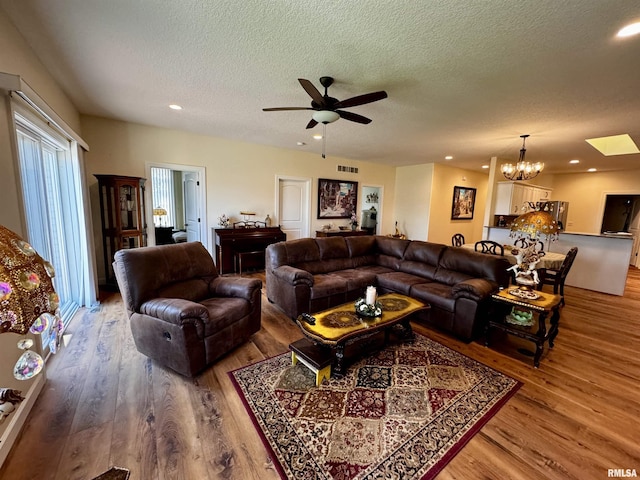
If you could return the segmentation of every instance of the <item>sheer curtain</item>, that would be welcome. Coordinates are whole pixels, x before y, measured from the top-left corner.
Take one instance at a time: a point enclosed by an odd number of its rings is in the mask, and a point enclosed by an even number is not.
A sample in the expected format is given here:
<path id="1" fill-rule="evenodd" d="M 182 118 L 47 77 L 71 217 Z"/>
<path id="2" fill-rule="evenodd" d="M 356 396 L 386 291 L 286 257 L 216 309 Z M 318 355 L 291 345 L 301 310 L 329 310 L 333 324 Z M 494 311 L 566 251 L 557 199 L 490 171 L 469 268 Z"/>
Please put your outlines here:
<path id="1" fill-rule="evenodd" d="M 20 176 L 29 241 L 40 254 L 52 263 L 56 271 L 53 282 L 60 299 L 61 316 L 66 325 L 80 306 L 90 306 L 96 301 L 95 290 L 87 240 L 86 199 L 83 190 L 82 174 L 77 144 L 65 138 L 27 110 L 17 105 L 14 108 L 15 128 L 18 150 Z"/>
<path id="2" fill-rule="evenodd" d="M 151 167 L 152 195 L 153 209 L 161 208 L 166 210 L 167 214 L 164 218 L 154 218 L 154 225 L 157 221 L 160 226 L 176 226 L 175 197 L 173 179 L 173 173 L 171 169 L 156 167 Z"/>

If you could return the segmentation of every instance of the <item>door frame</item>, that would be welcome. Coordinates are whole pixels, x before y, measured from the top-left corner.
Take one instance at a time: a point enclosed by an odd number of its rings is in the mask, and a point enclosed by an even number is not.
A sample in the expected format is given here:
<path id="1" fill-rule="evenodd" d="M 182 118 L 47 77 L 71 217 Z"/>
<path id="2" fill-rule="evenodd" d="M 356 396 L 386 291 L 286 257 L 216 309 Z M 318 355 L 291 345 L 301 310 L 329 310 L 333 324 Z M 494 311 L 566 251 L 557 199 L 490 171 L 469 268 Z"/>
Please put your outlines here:
<path id="1" fill-rule="evenodd" d="M 208 225 L 206 207 L 206 168 L 204 167 L 189 165 L 153 162 L 145 162 L 146 179 L 150 179 L 145 187 L 146 219 L 153 218 L 152 192 L 151 171 L 151 167 L 164 168 L 176 171 L 197 173 L 201 188 L 198 195 L 198 206 L 200 213 L 200 241 L 208 250 L 210 244 L 208 232 Z M 155 245 L 155 230 L 151 228 L 147 228 L 148 238 L 153 240 Z"/>
<path id="2" fill-rule="evenodd" d="M 312 184 L 312 178 L 308 177 L 301 177 L 275 174 L 275 207 L 274 212 L 277 212 L 278 216 L 277 221 L 279 226 L 280 222 L 280 182 L 289 180 L 293 181 L 302 182 L 306 184 L 308 194 L 307 203 L 307 208 L 306 217 L 304 222 L 303 233 L 307 238 L 310 237 L 311 227 L 312 197 L 313 199 Z"/>

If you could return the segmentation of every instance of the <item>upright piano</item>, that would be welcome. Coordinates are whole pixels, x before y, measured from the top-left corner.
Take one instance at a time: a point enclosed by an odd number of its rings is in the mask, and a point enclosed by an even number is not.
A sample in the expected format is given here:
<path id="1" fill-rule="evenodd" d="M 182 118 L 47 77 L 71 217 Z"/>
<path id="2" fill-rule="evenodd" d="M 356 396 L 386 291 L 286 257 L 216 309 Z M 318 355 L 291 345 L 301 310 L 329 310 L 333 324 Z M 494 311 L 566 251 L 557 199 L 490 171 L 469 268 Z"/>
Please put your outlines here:
<path id="1" fill-rule="evenodd" d="M 220 274 L 233 273 L 240 273 L 249 268 L 263 269 L 265 265 L 265 251 L 268 245 L 286 240 L 286 234 L 278 227 L 257 227 L 255 228 L 228 228 L 214 229 L 214 234 L 216 253 L 216 265 Z"/>

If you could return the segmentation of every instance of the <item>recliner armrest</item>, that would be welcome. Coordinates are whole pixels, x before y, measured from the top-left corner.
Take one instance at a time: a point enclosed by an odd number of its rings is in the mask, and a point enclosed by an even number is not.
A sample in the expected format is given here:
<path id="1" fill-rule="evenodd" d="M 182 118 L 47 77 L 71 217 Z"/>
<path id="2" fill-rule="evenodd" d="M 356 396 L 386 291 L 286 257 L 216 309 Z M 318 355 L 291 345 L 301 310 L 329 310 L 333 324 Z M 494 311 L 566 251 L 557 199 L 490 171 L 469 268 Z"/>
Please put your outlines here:
<path id="1" fill-rule="evenodd" d="M 208 309 L 202 305 L 188 300 L 175 298 L 157 298 L 144 302 L 140 307 L 140 313 L 153 317 L 172 324 L 181 325 L 185 323 L 195 323 L 198 329 L 209 320 Z"/>
<path id="2" fill-rule="evenodd" d="M 311 286 L 314 284 L 313 276 L 310 272 L 287 265 L 284 265 L 277 268 L 272 271 L 273 275 L 282 281 L 293 285 L 297 285 L 301 284 Z"/>
<path id="3" fill-rule="evenodd" d="M 210 292 L 215 296 L 222 297 L 234 297 L 243 298 L 251 302 L 255 290 L 260 290 L 262 286 L 262 282 L 257 279 L 233 277 L 216 277 L 211 283 L 209 287 Z"/>
<path id="4" fill-rule="evenodd" d="M 485 298 L 498 289 L 498 283 L 479 278 L 472 278 L 456 284 L 452 288 L 452 294 L 454 298 L 466 298 L 479 301 Z"/>

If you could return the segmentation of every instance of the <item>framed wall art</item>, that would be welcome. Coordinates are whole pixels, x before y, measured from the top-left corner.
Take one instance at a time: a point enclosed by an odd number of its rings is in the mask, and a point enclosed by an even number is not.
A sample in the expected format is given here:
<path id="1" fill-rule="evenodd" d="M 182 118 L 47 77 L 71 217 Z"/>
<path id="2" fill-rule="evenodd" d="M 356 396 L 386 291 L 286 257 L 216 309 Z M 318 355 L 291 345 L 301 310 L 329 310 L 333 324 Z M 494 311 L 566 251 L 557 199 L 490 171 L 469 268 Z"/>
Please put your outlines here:
<path id="1" fill-rule="evenodd" d="M 452 220 L 473 219 L 476 196 L 476 188 L 458 186 L 454 186 L 451 218 Z"/>
<path id="2" fill-rule="evenodd" d="M 358 182 L 341 180 L 319 179 L 318 184 L 318 219 L 332 219 L 349 218 L 356 212 L 357 200 Z"/>

